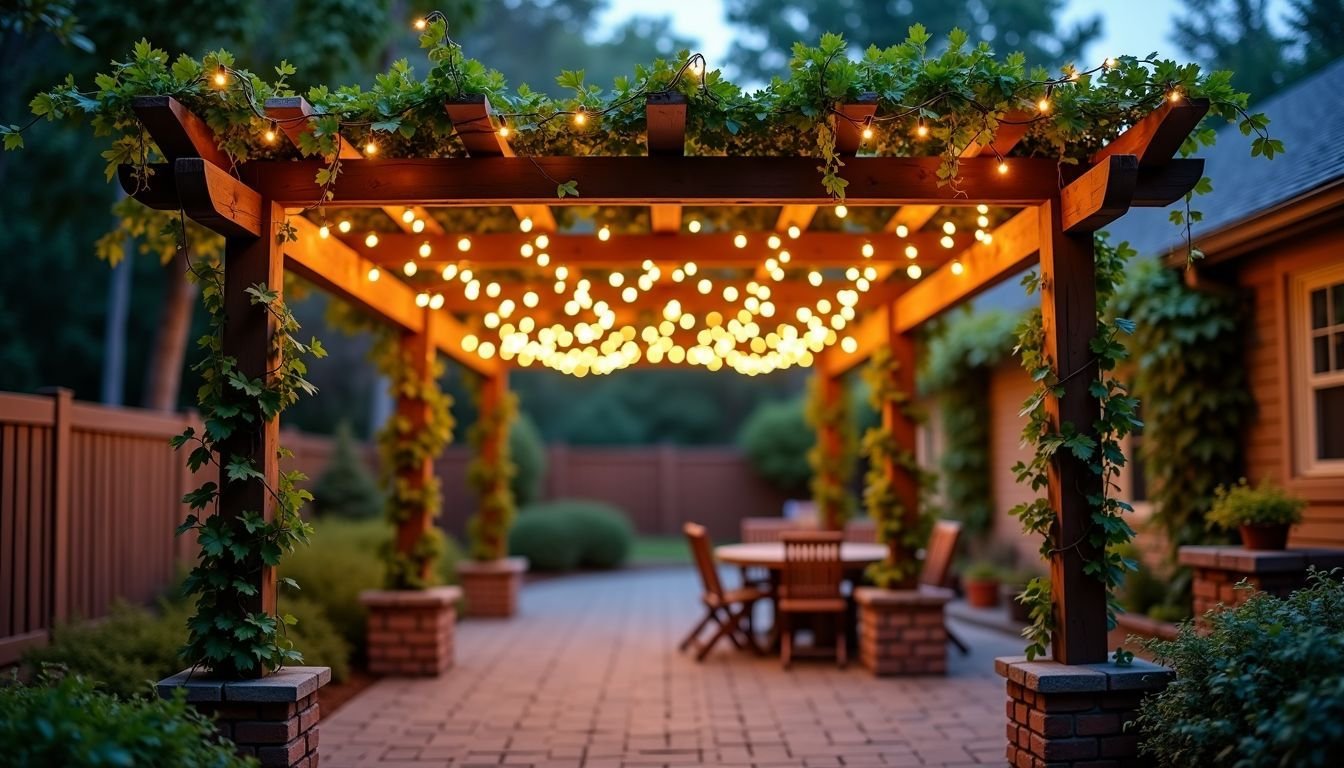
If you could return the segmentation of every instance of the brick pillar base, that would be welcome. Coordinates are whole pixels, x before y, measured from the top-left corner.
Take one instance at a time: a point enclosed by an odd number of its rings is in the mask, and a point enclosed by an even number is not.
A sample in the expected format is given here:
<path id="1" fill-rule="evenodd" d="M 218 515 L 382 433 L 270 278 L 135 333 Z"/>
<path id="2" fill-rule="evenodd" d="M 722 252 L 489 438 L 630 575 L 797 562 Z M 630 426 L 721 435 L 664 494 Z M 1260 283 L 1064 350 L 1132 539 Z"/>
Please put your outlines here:
<path id="1" fill-rule="evenodd" d="M 1244 579 L 1255 590 L 1282 597 L 1306 585 L 1308 567 L 1313 566 L 1327 571 L 1337 567 L 1344 567 L 1344 549 L 1295 549 L 1279 551 L 1249 550 L 1234 546 L 1184 546 L 1179 548 L 1179 562 L 1192 568 L 1194 575 L 1192 586 L 1193 598 L 1193 613 L 1198 627 L 1208 626 L 1203 615 L 1221 606 L 1235 607 L 1245 602 L 1253 592 L 1246 589 L 1237 589 L 1236 585 Z"/>
<path id="2" fill-rule="evenodd" d="M 1007 679 L 1007 761 L 1013 768 L 1127 768 L 1151 765 L 1138 756 L 1138 735 L 1131 726 L 1127 731 L 1124 724 L 1134 721 L 1140 701 L 1147 694 L 1162 691 L 1175 676 L 1173 670 L 1136 658 L 1128 667 L 1111 664 L 1065 665 L 1052 661 L 1027 662 L 1024 657 L 1003 657 L 995 660 L 996 672 Z"/>
<path id="3" fill-rule="evenodd" d="M 946 673 L 948 640 L 944 614 L 945 604 L 955 596 L 950 589 L 922 586 L 915 590 L 890 590 L 864 586 L 855 590 L 854 597 L 859 609 L 859 655 L 861 664 L 875 675 L 941 675 Z"/>
<path id="4" fill-rule="evenodd" d="M 317 768 L 320 709 L 317 694 L 319 688 L 331 680 L 329 667 L 287 667 L 271 675 L 256 680 L 228 681 L 206 679 L 202 674 L 186 670 L 157 683 L 158 694 L 167 699 L 178 688 L 186 689 L 188 702 L 198 710 L 212 717 L 221 734 L 234 742 L 240 755 L 254 756 L 263 768 Z"/>
<path id="5" fill-rule="evenodd" d="M 457 604 L 462 596 L 461 590 L 450 585 L 422 590 L 373 590 L 361 592 L 360 601 L 368 610 L 367 625 L 368 661 L 370 672 L 379 675 L 406 676 L 438 676 L 452 666 L 454 655 L 454 635 Z"/>
<path id="6" fill-rule="evenodd" d="M 523 574 L 527 569 L 527 558 L 514 557 L 491 561 L 463 561 L 458 564 L 457 569 L 465 599 L 467 616 L 474 617 L 505 618 L 516 615 Z"/>

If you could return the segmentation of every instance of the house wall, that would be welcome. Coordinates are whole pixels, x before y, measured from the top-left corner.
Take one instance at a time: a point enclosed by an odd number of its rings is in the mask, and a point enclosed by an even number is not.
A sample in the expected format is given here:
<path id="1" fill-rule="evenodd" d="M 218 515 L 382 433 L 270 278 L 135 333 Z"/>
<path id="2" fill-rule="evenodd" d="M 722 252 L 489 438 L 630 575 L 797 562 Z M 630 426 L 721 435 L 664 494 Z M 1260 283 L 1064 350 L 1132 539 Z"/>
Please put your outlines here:
<path id="1" fill-rule="evenodd" d="M 1323 546 L 1344 547 L 1344 475 L 1303 477 L 1295 467 L 1293 443 L 1297 436 L 1292 413 L 1294 365 L 1290 335 L 1290 282 L 1294 276 L 1344 261 L 1344 251 L 1339 244 L 1344 228 L 1336 224 L 1244 256 L 1235 262 L 1233 278 L 1250 292 L 1252 314 L 1245 351 L 1251 389 L 1256 405 L 1245 439 L 1247 477 L 1254 483 L 1267 477 L 1308 502 L 1303 522 L 1294 528 L 1290 538 L 1290 546 Z M 1344 423 L 1333 426 L 1344 431 Z"/>

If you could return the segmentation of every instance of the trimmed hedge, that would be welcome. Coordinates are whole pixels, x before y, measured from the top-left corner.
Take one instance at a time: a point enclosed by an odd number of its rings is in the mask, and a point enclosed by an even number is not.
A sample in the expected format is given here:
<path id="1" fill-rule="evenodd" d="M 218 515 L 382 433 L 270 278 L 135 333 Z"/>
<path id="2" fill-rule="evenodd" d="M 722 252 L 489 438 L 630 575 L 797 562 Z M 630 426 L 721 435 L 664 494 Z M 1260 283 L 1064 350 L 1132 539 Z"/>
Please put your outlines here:
<path id="1" fill-rule="evenodd" d="M 4 764 L 15 768 L 135 766 L 159 766 L 177 768 L 239 768 L 256 765 L 255 761 L 236 756 L 233 745 L 220 737 L 210 720 L 186 704 L 184 689 L 172 700 L 153 698 L 122 699 L 96 689 L 94 682 L 75 674 L 56 681 L 43 680 L 36 686 L 0 685 L 0 750 Z"/>
<path id="2" fill-rule="evenodd" d="M 516 503 L 521 507 L 536 502 L 540 497 L 547 466 L 546 446 L 539 430 L 533 421 L 524 413 L 520 413 L 511 426 L 509 436 L 509 445 L 510 455 L 515 465 L 515 471 L 510 484 Z"/>
<path id="3" fill-rule="evenodd" d="M 509 549 L 511 554 L 527 557 L 533 571 L 568 571 L 576 568 L 613 569 L 623 565 L 629 555 L 634 539 L 633 527 L 621 511 L 604 503 L 586 500 L 559 500 L 524 507 L 510 534 Z"/>
<path id="4" fill-rule="evenodd" d="M 770 485 L 783 493 L 796 498 L 808 497 L 812 471 L 808 456 L 815 443 L 815 429 L 808 423 L 803 402 L 799 398 L 785 401 L 763 402 L 754 409 L 739 432 L 738 443 L 758 475 Z"/>

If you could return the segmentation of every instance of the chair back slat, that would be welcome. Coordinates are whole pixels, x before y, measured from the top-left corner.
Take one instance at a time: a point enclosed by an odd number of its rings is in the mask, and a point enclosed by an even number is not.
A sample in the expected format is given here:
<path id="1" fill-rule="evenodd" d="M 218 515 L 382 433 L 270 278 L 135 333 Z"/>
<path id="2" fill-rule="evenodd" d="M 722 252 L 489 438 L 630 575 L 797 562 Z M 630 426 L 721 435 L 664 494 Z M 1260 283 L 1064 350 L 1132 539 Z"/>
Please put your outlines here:
<path id="1" fill-rule="evenodd" d="M 841 557 L 841 545 L 845 534 L 837 531 L 795 531 L 784 534 L 782 538 L 785 556 L 780 585 L 781 598 L 796 599 L 822 599 L 842 597 L 843 567 Z"/>
<path id="2" fill-rule="evenodd" d="M 945 587 L 949 580 L 952 563 L 962 526 L 960 522 L 948 520 L 939 520 L 934 525 L 925 552 L 923 565 L 919 579 L 919 584 L 938 587 Z"/>
<path id="3" fill-rule="evenodd" d="M 696 564 L 706 594 L 722 599 L 723 590 L 713 558 L 710 541 L 705 528 L 699 524 L 687 522 L 683 527 L 683 531 L 686 536 Z"/>

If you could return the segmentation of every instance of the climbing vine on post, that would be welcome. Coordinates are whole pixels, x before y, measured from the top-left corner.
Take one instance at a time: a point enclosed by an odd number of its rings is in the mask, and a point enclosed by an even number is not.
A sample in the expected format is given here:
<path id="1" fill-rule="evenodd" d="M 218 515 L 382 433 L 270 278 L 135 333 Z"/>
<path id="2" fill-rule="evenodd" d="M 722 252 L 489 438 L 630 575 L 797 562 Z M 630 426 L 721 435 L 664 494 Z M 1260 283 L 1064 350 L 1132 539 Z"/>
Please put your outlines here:
<path id="1" fill-rule="evenodd" d="M 284 554 L 307 542 L 313 528 L 300 517 L 301 506 L 313 497 L 296 485 L 307 478 L 297 471 L 278 472 L 274 486 L 237 438 L 263 429 L 302 395 L 317 392 L 306 379 L 306 357 L 325 357 L 325 351 L 315 338 L 306 344 L 298 340 L 299 325 L 277 290 L 259 283 L 246 289 L 252 307 L 261 307 L 270 315 L 272 326 L 270 357 L 279 362 L 263 376 L 248 376 L 224 349 L 225 311 L 224 266 L 215 258 L 193 265 L 192 276 L 200 282 L 210 330 L 198 342 L 206 354 L 193 368 L 203 381 L 196 398 L 205 427 L 199 433 L 191 426 L 171 441 L 175 449 L 190 448 L 186 464 L 194 472 L 211 465 L 219 470 L 219 481 L 208 481 L 182 498 L 192 511 L 178 529 L 179 534 L 194 530 L 200 547 L 199 559 L 184 581 L 184 591 L 195 598 L 195 612 L 188 621 L 188 641 L 181 655 L 190 663 L 229 679 L 258 677 L 285 664 L 303 661 L 300 653 L 285 636 L 285 626 L 296 623 L 294 617 L 266 609 L 275 597 L 261 592 L 276 586 L 265 582 L 265 569 L 276 567 Z M 220 496 L 230 485 L 260 483 L 265 500 L 257 508 L 221 515 Z M 186 247 L 185 235 L 179 219 L 179 247 Z M 280 224 L 277 241 L 287 237 L 287 229 Z M 295 589 L 298 585 L 287 578 L 279 581 Z M 275 461 L 290 454 L 278 448 Z M 266 505 L 273 506 L 273 515 L 265 515 Z"/>
<path id="2" fill-rule="evenodd" d="M 1028 420 L 1022 439 L 1035 449 L 1030 462 L 1018 462 L 1013 468 L 1018 482 L 1039 493 L 1048 486 L 1047 472 L 1053 458 L 1062 451 L 1069 451 L 1101 478 L 1101 494 L 1087 498 L 1092 511 L 1091 539 L 1086 542 L 1057 541 L 1053 530 L 1056 514 L 1045 495 L 1011 509 L 1027 533 L 1043 538 L 1039 552 L 1047 561 L 1067 548 L 1088 545 L 1101 555 L 1085 564 L 1084 573 L 1103 582 L 1107 590 L 1107 623 L 1113 628 L 1118 605 L 1114 592 L 1123 583 L 1125 571 L 1137 568 L 1134 560 L 1122 557 L 1117 549 L 1132 539 L 1134 532 L 1122 516 L 1133 507 L 1115 496 L 1117 476 L 1127 461 L 1120 442 L 1141 424 L 1137 417 L 1138 401 L 1130 395 L 1113 371 L 1128 356 L 1120 335 L 1134 332 L 1133 322 L 1123 318 L 1107 319 L 1107 307 L 1123 277 L 1125 265 L 1135 252 L 1125 243 L 1112 247 L 1103 233 L 1097 234 L 1095 248 L 1097 312 L 1096 330 L 1089 347 L 1097 363 L 1098 377 L 1090 386 L 1090 392 L 1099 400 L 1099 417 L 1093 425 L 1052 424 L 1046 407 L 1047 396 L 1062 397 L 1064 388 L 1046 352 L 1041 310 L 1033 310 L 1019 326 L 1017 350 L 1023 367 L 1037 385 L 1022 409 Z M 1029 643 L 1025 651 L 1029 660 L 1044 654 L 1055 626 L 1050 583 L 1044 578 L 1033 579 L 1018 599 L 1030 608 L 1031 623 L 1023 632 Z M 1022 280 L 1030 295 L 1040 290 L 1040 276 L 1033 270 Z"/>
<path id="3" fill-rule="evenodd" d="M 821 527 L 828 530 L 843 530 L 846 521 L 854 515 L 855 502 L 849 491 L 849 484 L 854 475 L 856 447 L 854 420 L 848 391 L 843 379 L 829 377 L 817 370 L 809 383 L 806 415 L 816 434 L 816 442 L 807 455 L 813 471 L 810 487 Z"/>
<path id="4" fill-rule="evenodd" d="M 437 359 L 427 364 L 418 359 L 400 332 L 390 329 L 380 330 L 373 352 L 374 363 L 387 379 L 399 408 L 378 433 L 381 481 L 386 491 L 386 519 L 398 529 L 392 540 L 384 545 L 383 556 L 386 566 L 386 585 L 388 589 L 420 589 L 434 585 L 436 566 L 445 548 L 444 533 L 432 522 L 440 512 L 440 485 L 431 465 L 451 441 L 454 423 L 451 412 L 452 398 L 441 390 L 438 382 L 444 371 L 443 363 Z"/>
<path id="5" fill-rule="evenodd" d="M 500 560 L 508 555 L 508 537 L 516 512 L 516 502 L 510 485 L 516 471 L 511 455 L 508 436 L 517 414 L 518 405 L 517 396 L 506 388 L 503 378 L 476 377 L 472 390 L 478 410 L 477 422 L 469 429 L 469 439 L 474 455 L 467 469 L 468 483 L 478 497 L 478 512 L 469 522 L 470 554 L 473 559 L 481 561 Z"/>
<path id="6" fill-rule="evenodd" d="M 868 515 L 876 524 L 878 542 L 887 545 L 888 553 L 882 561 L 870 565 L 866 571 L 867 578 L 879 587 L 890 589 L 907 589 L 915 587 L 920 567 L 917 551 L 927 543 L 931 517 L 918 503 L 913 509 L 903 500 L 895 482 L 897 473 L 907 473 L 917 490 L 924 487 L 926 479 L 911 448 L 900 444 L 885 415 L 881 423 L 868 429 L 862 439 L 862 447 L 869 464 L 865 477 L 863 498 Z M 881 415 L 893 409 L 898 417 L 913 419 L 911 394 L 901 388 L 901 361 L 885 346 L 875 351 L 862 374 L 868 386 L 871 406 Z"/>

